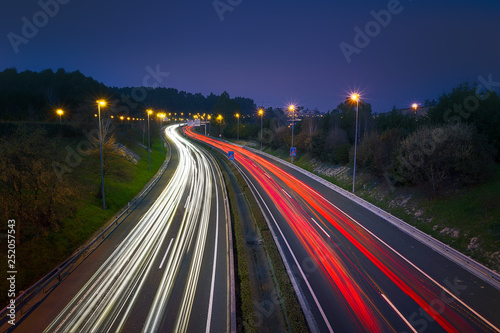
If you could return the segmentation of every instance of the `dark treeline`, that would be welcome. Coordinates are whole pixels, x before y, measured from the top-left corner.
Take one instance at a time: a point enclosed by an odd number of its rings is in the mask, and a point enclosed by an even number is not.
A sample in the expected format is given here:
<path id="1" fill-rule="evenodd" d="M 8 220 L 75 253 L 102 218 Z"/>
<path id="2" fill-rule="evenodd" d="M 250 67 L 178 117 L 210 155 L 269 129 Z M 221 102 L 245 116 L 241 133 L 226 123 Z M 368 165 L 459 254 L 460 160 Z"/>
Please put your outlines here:
<path id="1" fill-rule="evenodd" d="M 93 99 L 98 96 L 106 96 L 110 94 L 109 89 L 102 84 L 90 78 L 86 77 L 78 71 L 68 73 L 62 69 L 56 71 L 46 70 L 39 72 L 26 71 L 18 73 L 16 69 L 7 69 L 0 73 L 0 119 L 5 120 L 40 121 L 46 121 L 56 119 L 57 117 L 54 112 L 54 108 L 62 108 L 70 112 L 77 109 L 81 105 L 88 104 Z"/>
<path id="2" fill-rule="evenodd" d="M 430 106 L 426 115 L 418 116 L 403 113 L 395 108 L 388 113 L 374 114 L 370 104 L 360 101 L 359 109 L 357 166 L 373 175 L 392 180 L 394 184 L 424 185 L 434 193 L 441 188 L 465 185 L 481 181 L 490 174 L 492 161 L 499 159 L 500 139 L 500 100 L 495 91 L 478 91 L 473 84 L 461 84 L 448 93 L 444 93 L 436 102 L 426 102 L 425 106 Z M 171 88 L 150 88 L 142 87 L 110 88 L 77 71 L 70 73 L 60 69 L 55 72 L 47 70 L 38 73 L 29 71 L 18 73 L 14 68 L 0 72 L 0 119 L 14 121 L 56 123 L 59 119 L 55 111 L 58 107 L 64 109 L 63 123 L 67 123 L 63 136 L 77 135 L 84 129 L 89 131 L 95 128 L 96 99 L 105 98 L 109 103 L 101 116 L 117 124 L 134 123 L 119 121 L 119 116 L 145 118 L 145 109 L 151 108 L 169 113 L 177 113 L 177 118 L 191 118 L 196 114 L 212 114 L 209 129 L 209 134 L 237 138 L 239 118 L 239 139 L 261 141 L 261 119 L 257 112 L 258 107 L 252 99 L 240 97 L 231 98 L 227 92 L 205 96 L 198 93 L 190 93 Z M 306 154 L 321 161 L 342 165 L 353 165 L 354 152 L 356 105 L 348 99 L 326 114 L 312 116 L 299 107 L 294 135 L 294 144 L 302 154 Z M 282 109 L 266 108 L 262 120 L 262 140 L 264 145 L 276 149 L 288 150 L 291 146 L 290 114 Z M 6 137 L 13 132 L 5 122 L 1 136 Z M 144 135 L 146 126 L 142 122 L 137 122 Z M 46 133 L 50 134 L 57 129 L 46 126 Z"/>
<path id="3" fill-rule="evenodd" d="M 471 84 L 461 84 L 448 93 L 444 93 L 436 102 L 425 102 L 429 109 L 428 114 L 417 116 L 411 113 L 406 114 L 395 108 L 387 113 L 373 114 L 370 104 L 360 102 L 359 107 L 357 167 L 377 177 L 383 177 L 391 181 L 393 185 L 405 184 L 422 186 L 433 194 L 440 190 L 465 186 L 483 181 L 491 175 L 493 163 L 499 158 L 500 142 L 500 99 L 495 91 L 477 91 Z M 322 161 L 342 165 L 353 165 L 354 151 L 356 105 L 347 99 L 331 111 L 323 115 L 311 117 L 302 115 L 295 126 L 294 144 L 299 152 Z M 272 148 L 288 150 L 291 146 L 290 116 L 279 110 L 267 109 L 263 124 L 263 144 Z M 240 138 L 260 141 L 260 121 L 257 116 L 240 122 Z M 223 129 L 223 136 L 236 137 L 237 125 L 234 118 Z"/>
<path id="4" fill-rule="evenodd" d="M 59 120 L 55 110 L 59 108 L 64 110 L 63 120 L 79 123 L 84 123 L 93 117 L 96 110 L 95 100 L 104 99 L 109 102 L 108 110 L 110 115 L 130 117 L 144 117 L 147 108 L 173 113 L 206 113 L 221 113 L 225 116 L 235 112 L 239 112 L 249 114 L 255 110 L 254 100 L 242 97 L 230 99 L 228 94 L 224 93 L 219 96 L 212 93 L 207 96 L 197 93 L 190 93 L 172 88 L 159 88 L 139 87 L 111 88 L 77 71 L 69 73 L 62 68 L 54 72 L 50 69 L 39 72 L 27 71 L 19 72 L 15 69 L 7 69 L 0 73 L 0 119 L 14 121 L 48 122 Z"/>
<path id="5" fill-rule="evenodd" d="M 248 98 L 240 97 L 230 98 L 226 91 L 219 96 L 212 93 L 205 97 L 200 93 L 191 93 L 171 88 L 144 88 L 126 87 L 124 88 L 112 88 L 112 90 L 117 96 L 121 105 L 136 108 L 136 104 L 140 103 L 145 107 L 164 110 L 171 112 L 181 112 L 187 114 L 203 113 L 208 114 L 217 113 L 225 116 L 239 112 L 244 114 L 248 114 L 254 111 L 255 107 L 253 100 Z M 131 103 L 127 101 L 130 95 Z"/>

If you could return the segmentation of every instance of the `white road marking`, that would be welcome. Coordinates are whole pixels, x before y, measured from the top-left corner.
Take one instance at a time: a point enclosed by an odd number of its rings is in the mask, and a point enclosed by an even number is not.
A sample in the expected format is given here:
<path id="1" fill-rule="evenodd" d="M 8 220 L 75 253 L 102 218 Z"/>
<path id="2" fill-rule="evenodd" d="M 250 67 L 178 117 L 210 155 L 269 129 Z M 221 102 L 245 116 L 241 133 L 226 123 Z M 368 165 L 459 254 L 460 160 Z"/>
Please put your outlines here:
<path id="1" fill-rule="evenodd" d="M 282 187 L 282 191 L 290 198 L 292 198 L 290 194 L 288 194 Z"/>
<path id="2" fill-rule="evenodd" d="M 314 218 L 311 218 L 313 222 L 315 222 L 318 227 L 324 232 L 327 237 L 331 239 L 330 235 L 326 232 Z"/>
<path id="3" fill-rule="evenodd" d="M 414 333 L 418 333 L 418 332 L 408 321 L 394 305 L 384 294 L 381 294 L 381 295 L 391 307 L 398 315 L 407 325 Z"/>
<path id="4" fill-rule="evenodd" d="M 161 263 L 159 267 L 159 269 L 161 269 L 163 265 L 169 251 L 173 241 L 173 238 L 172 238 L 166 251 Z"/>
<path id="5" fill-rule="evenodd" d="M 213 306 L 213 299 L 214 291 L 215 277 L 217 261 L 218 234 L 219 218 L 219 211 L 218 206 L 219 208 L 218 191 L 217 186 L 215 186 L 216 190 L 216 208 L 217 206 L 216 213 L 216 233 L 214 251 L 214 262 L 213 266 L 211 286 L 208 311 L 206 329 L 206 333 L 210 332 L 211 321 Z M 215 179 L 215 175 L 213 175 L 215 184 L 217 184 Z"/>

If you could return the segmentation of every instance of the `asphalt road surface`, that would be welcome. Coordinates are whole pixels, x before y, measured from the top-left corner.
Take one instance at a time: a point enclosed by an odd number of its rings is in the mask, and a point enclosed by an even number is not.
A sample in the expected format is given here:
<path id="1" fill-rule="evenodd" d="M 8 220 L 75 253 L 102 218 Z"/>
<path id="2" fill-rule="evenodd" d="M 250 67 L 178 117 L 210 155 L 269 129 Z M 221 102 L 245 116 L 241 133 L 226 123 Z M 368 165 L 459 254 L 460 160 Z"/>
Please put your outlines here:
<path id="1" fill-rule="evenodd" d="M 52 332 L 216 332 L 228 331 L 230 326 L 228 235 L 224 184 L 216 163 L 211 156 L 179 135 L 177 125 L 166 128 L 166 134 L 177 152 L 174 163 L 177 167 L 168 181 L 162 179 L 142 205 L 109 239 L 82 264 L 28 317 L 17 327 L 16 332 L 35 332 L 39 331 Z"/>
<path id="2" fill-rule="evenodd" d="M 197 134 L 188 127 L 186 134 L 219 149 L 226 154 L 230 151 L 234 152 L 235 162 L 254 193 L 282 250 L 282 255 L 293 273 L 301 303 L 312 331 L 331 332 L 499 332 L 500 322 L 500 291 L 403 232 L 368 210 L 307 176 L 285 165 L 237 146 Z"/>

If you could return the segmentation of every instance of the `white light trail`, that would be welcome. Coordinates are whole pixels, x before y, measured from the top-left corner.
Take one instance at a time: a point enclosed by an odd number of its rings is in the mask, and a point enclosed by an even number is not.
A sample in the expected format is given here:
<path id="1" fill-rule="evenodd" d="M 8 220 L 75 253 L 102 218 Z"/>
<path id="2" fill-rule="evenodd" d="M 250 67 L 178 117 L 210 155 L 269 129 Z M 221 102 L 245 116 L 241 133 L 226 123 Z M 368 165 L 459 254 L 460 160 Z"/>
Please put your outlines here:
<path id="1" fill-rule="evenodd" d="M 165 131 L 179 152 L 179 164 L 171 180 L 148 211 L 143 216 L 137 224 L 112 254 L 44 332 L 95 332 L 122 331 L 152 268 L 157 259 L 160 260 L 160 251 L 171 228 L 174 217 L 178 210 L 184 210 L 182 220 L 175 238 L 171 240 L 160 267 L 166 262 L 165 270 L 152 305 L 143 328 L 143 332 L 154 332 L 159 330 L 169 298 L 181 264 L 188 253 L 191 258 L 189 270 L 176 322 L 176 331 L 186 331 L 200 273 L 208 232 L 212 202 L 213 187 L 217 186 L 214 181 L 213 170 L 208 158 L 204 152 L 183 138 L 175 131 L 178 125 L 167 127 Z M 188 195 L 185 203 L 180 200 Z"/>

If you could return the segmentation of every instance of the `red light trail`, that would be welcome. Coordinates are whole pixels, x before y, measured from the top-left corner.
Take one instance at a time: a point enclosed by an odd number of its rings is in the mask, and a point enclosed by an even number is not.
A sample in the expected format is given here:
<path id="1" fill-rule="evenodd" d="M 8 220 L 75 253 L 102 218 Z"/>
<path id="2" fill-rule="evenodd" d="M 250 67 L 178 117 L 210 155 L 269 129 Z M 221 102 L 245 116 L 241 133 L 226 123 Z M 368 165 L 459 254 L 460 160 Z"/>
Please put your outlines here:
<path id="1" fill-rule="evenodd" d="M 292 175 L 262 157 L 243 148 L 194 133 L 190 127 L 184 131 L 189 136 L 221 150 L 225 153 L 234 151 L 236 160 L 247 170 L 270 197 L 309 255 L 320 269 L 358 330 L 374 332 L 380 332 L 385 325 L 390 325 L 385 317 L 376 307 L 358 282 L 354 274 L 361 274 L 380 295 L 388 301 L 382 290 L 363 269 L 359 269 L 331 240 L 324 238 L 312 222 L 315 216 L 327 229 L 334 228 L 343 236 L 401 290 L 422 308 L 434 320 L 448 332 L 475 331 L 464 318 L 467 318 L 484 330 L 495 331 L 495 327 L 477 314 L 472 309 L 456 304 L 447 304 L 441 300 L 443 293 L 449 293 L 451 297 L 456 297 L 437 284 L 425 274 L 335 206 L 316 191 Z M 273 175 L 289 188 L 291 196 L 269 175 Z M 320 224 L 314 221 L 316 225 L 326 233 Z M 310 210 L 313 216 L 307 214 L 306 209 Z"/>

